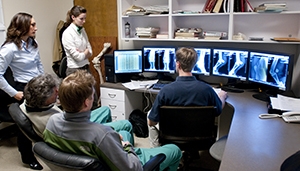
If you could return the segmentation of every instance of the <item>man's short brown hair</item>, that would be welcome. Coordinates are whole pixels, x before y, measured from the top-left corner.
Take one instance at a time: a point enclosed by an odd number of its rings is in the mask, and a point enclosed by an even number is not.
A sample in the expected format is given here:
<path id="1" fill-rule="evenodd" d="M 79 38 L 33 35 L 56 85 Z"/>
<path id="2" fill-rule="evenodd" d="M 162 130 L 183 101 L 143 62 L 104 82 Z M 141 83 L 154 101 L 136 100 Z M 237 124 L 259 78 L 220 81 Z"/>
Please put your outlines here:
<path id="1" fill-rule="evenodd" d="M 182 47 L 183 48 L 179 48 L 176 52 L 176 62 L 178 61 L 180 64 L 181 69 L 185 72 L 191 72 L 195 65 L 197 61 L 198 56 L 197 55 L 196 50 L 195 52 L 194 48 Z"/>
<path id="2" fill-rule="evenodd" d="M 88 98 L 92 98 L 94 90 L 95 80 L 93 76 L 88 72 L 84 70 L 77 70 L 77 71 L 71 74 L 64 79 L 61 84 L 59 88 L 59 98 L 61 105 L 66 112 L 70 113 L 74 113 L 78 112 L 82 109 L 84 101 Z"/>

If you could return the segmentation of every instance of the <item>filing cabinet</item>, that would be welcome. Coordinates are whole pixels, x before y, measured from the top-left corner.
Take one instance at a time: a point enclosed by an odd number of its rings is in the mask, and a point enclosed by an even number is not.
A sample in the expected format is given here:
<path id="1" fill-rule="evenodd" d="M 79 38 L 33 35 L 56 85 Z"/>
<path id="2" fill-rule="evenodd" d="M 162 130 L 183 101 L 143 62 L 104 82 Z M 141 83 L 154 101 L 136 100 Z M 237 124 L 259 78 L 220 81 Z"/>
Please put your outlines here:
<path id="1" fill-rule="evenodd" d="M 113 122 L 114 121 L 119 120 L 129 119 L 128 118 L 130 114 L 134 109 L 138 109 L 142 110 L 142 93 L 138 93 L 138 92 L 124 90 L 111 88 L 103 87 L 101 87 L 100 90 L 101 94 L 100 99 L 101 97 L 101 106 L 107 106 L 110 108 Z"/>

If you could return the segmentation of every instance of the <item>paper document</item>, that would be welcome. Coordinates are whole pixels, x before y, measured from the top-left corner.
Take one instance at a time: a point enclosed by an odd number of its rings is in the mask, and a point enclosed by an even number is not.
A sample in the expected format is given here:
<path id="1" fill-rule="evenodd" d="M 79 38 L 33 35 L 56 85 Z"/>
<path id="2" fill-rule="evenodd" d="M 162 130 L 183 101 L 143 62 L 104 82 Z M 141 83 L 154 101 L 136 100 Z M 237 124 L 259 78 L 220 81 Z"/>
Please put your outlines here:
<path id="1" fill-rule="evenodd" d="M 276 97 L 270 97 L 271 102 L 272 106 L 273 109 L 277 109 L 285 111 L 300 111 L 300 98 L 294 98 L 281 95 L 277 95 L 277 99 Z"/>
<path id="2" fill-rule="evenodd" d="M 213 86 L 213 89 L 216 93 L 217 95 L 221 90 L 221 88 L 214 88 Z"/>
<path id="3" fill-rule="evenodd" d="M 138 89 L 148 88 L 152 85 L 158 82 L 158 79 L 154 80 L 150 80 L 142 81 L 137 81 L 131 80 L 131 82 L 123 83 L 122 84 L 122 85 L 131 90 Z"/>

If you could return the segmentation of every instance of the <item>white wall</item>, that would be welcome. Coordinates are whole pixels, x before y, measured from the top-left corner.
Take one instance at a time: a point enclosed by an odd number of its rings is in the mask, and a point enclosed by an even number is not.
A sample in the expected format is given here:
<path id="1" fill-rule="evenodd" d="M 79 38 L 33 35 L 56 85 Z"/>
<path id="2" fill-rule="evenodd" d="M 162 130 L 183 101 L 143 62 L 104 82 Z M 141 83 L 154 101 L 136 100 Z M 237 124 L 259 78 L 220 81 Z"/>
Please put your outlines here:
<path id="1" fill-rule="evenodd" d="M 4 18 L 4 22 L 6 29 L 9 24 L 11 19 L 16 13 L 21 12 L 26 12 L 32 14 L 37 23 L 38 30 L 36 35 L 36 39 L 39 45 L 41 59 L 45 69 L 45 72 L 53 73 L 52 66 L 52 53 L 57 23 L 61 20 L 65 21 L 66 16 L 67 12 L 73 5 L 73 0 L 2 0 L 2 5 Z"/>

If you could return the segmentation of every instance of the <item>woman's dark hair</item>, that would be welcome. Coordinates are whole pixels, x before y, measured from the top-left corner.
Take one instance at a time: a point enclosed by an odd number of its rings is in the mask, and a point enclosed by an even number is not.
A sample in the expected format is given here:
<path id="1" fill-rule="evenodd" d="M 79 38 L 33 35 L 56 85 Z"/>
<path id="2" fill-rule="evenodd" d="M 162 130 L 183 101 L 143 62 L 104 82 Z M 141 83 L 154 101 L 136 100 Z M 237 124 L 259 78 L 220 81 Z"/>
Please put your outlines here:
<path id="1" fill-rule="evenodd" d="M 16 44 L 19 50 L 20 49 L 21 49 L 22 40 L 22 36 L 24 36 L 29 32 L 31 24 L 31 20 L 33 16 L 31 14 L 20 12 L 21 13 L 17 13 L 12 19 L 8 28 L 7 29 L 6 39 L 2 46 L 7 43 L 11 43 L 12 42 Z M 32 40 L 32 44 L 36 49 L 38 46 L 35 40 L 34 41 L 34 37 L 32 37 L 33 41 Z"/>
<path id="2" fill-rule="evenodd" d="M 83 7 L 81 6 L 74 6 L 68 11 L 66 20 L 65 24 L 66 28 L 68 26 L 73 22 L 72 17 L 73 16 L 78 17 L 80 14 L 85 13 L 88 11 Z"/>

